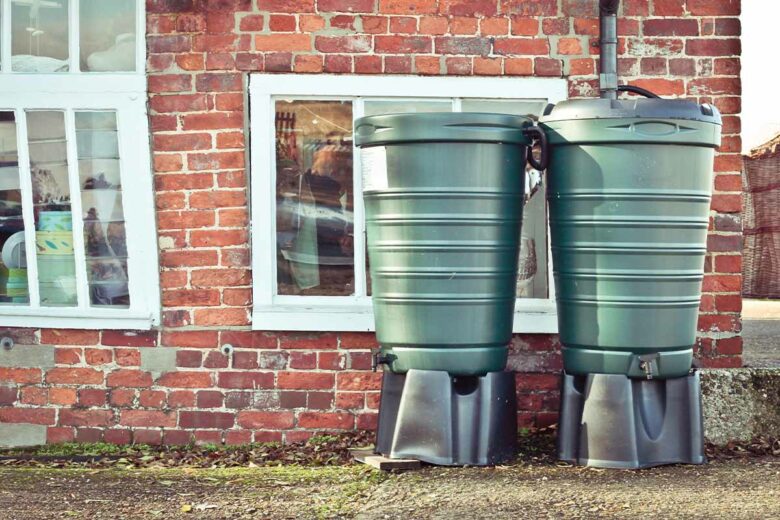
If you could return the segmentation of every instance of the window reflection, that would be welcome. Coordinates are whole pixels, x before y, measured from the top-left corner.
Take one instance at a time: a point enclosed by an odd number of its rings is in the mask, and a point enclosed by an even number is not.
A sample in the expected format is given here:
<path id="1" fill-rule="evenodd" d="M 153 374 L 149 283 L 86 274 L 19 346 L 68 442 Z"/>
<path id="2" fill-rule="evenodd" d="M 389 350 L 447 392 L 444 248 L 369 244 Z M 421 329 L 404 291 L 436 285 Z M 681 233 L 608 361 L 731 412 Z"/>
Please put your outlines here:
<path id="1" fill-rule="evenodd" d="M 84 241 L 91 306 L 129 306 L 126 235 L 122 199 L 116 116 L 115 112 L 76 112 L 75 118 L 81 192 L 81 202 L 84 226 Z"/>
<path id="2" fill-rule="evenodd" d="M 18 72 L 59 72 L 68 71 L 68 0 L 13 0 L 11 13 L 12 35 L 12 70 Z"/>
<path id="3" fill-rule="evenodd" d="M 136 29 L 136 0 L 80 0 L 79 16 L 80 64 L 82 71 L 135 71 Z"/>
<path id="4" fill-rule="evenodd" d="M 349 295 L 354 293 L 353 192 L 352 169 L 352 104 L 347 101 L 293 101 L 277 100 L 276 105 L 276 178 L 277 215 L 277 274 L 278 294 L 333 295 Z"/>
<path id="5" fill-rule="evenodd" d="M 40 301 L 42 306 L 75 306 L 77 301 L 77 290 L 73 241 L 73 228 L 68 170 L 64 113 L 60 111 L 27 111 L 28 140 L 36 232 L 36 245 Z"/>
<path id="6" fill-rule="evenodd" d="M 0 112 L 0 305 L 28 303 L 29 299 L 24 229 L 17 148 L 16 124 L 13 112 Z"/>

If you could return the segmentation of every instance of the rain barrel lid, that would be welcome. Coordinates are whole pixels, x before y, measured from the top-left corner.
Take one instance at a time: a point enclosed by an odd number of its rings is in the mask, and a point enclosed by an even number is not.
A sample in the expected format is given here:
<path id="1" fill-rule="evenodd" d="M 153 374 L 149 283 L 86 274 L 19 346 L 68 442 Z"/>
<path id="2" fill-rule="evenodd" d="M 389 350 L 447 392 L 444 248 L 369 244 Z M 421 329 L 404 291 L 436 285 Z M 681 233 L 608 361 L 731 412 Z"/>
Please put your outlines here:
<path id="1" fill-rule="evenodd" d="M 368 146 L 415 142 L 458 142 L 511 143 L 530 145 L 531 141 L 523 132 L 524 128 L 534 125 L 534 121 L 527 117 L 505 114 L 466 112 L 442 112 L 438 113 L 387 114 L 363 117 L 355 121 L 355 141 L 357 146 Z"/>
<path id="2" fill-rule="evenodd" d="M 564 101 L 556 105 L 549 105 L 541 119 L 541 123 L 560 121 L 594 119 L 638 118 L 685 120 L 696 121 L 722 125 L 720 113 L 714 106 L 707 104 L 698 104 L 692 101 L 681 99 L 652 99 L 646 98 L 609 100 L 611 99 L 581 99 Z"/>

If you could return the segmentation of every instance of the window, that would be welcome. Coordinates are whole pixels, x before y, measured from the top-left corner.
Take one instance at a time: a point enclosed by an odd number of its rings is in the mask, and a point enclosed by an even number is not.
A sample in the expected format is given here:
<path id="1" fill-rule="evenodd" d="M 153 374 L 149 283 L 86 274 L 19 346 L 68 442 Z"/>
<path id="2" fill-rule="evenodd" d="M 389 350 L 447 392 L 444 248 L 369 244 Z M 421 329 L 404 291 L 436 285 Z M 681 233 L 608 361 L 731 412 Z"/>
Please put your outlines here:
<path id="1" fill-rule="evenodd" d="M 539 117 L 547 104 L 566 98 L 566 80 L 550 79 L 420 77 L 402 76 L 345 76 L 257 75 L 250 80 L 251 133 L 252 217 L 254 292 L 253 327 L 260 330 L 299 330 L 368 331 L 374 328 L 370 297 L 371 291 L 365 234 L 360 157 L 354 146 L 352 132 L 354 119 L 367 115 L 404 112 L 463 111 L 501 112 Z M 546 204 L 542 193 L 537 193 L 525 208 L 516 309 L 515 332 L 557 332 L 547 233 Z"/>
<path id="2" fill-rule="evenodd" d="M 159 298 L 153 200 L 146 108 L 143 41 L 139 30 L 144 27 L 143 2 L 136 0 L 0 0 L 0 207 L 0 326 L 33 326 L 83 328 L 148 328 L 159 322 Z"/>

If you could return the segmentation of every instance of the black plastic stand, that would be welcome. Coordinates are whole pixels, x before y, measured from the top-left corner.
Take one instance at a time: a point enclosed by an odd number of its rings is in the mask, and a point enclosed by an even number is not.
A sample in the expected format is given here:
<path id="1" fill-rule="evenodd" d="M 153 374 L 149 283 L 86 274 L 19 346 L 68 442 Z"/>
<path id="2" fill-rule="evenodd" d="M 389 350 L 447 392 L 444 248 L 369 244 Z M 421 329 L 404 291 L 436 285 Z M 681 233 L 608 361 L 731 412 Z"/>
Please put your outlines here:
<path id="1" fill-rule="evenodd" d="M 558 437 L 558 455 L 560 459 L 575 464 L 607 468 L 631 469 L 678 463 L 701 464 L 705 462 L 699 373 L 694 372 L 687 376 L 669 379 L 631 379 L 623 375 L 599 374 L 577 375 L 562 374 L 561 403 Z"/>
<path id="2" fill-rule="evenodd" d="M 481 377 L 473 376 L 451 376 L 445 371 L 409 370 L 405 375 L 384 371 L 376 443 L 376 452 L 391 458 L 411 458 L 439 465 L 491 465 L 515 459 L 517 444 L 517 407 L 515 389 L 515 377 L 513 372 L 493 372 Z"/>

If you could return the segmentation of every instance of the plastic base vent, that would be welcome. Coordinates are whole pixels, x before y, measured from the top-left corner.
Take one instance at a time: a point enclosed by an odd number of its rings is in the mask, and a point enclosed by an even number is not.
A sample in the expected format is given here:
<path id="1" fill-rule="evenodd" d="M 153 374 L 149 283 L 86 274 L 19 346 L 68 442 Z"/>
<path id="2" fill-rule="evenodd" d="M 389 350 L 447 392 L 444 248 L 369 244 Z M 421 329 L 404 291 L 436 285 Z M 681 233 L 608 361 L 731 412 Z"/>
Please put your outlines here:
<path id="1" fill-rule="evenodd" d="M 513 459 L 516 455 L 517 437 L 517 407 L 515 389 L 515 376 L 513 372 L 491 372 L 483 376 L 450 376 L 447 372 L 412 369 L 404 375 L 386 371 L 383 378 L 376 446 L 377 453 L 393 458 L 411 458 L 439 465 L 493 465 Z"/>
<path id="2" fill-rule="evenodd" d="M 631 379 L 624 375 L 603 374 L 571 375 L 562 373 L 561 405 L 558 436 L 558 455 L 560 459 L 574 464 L 608 468 L 631 469 L 678 463 L 701 464 L 705 462 L 699 373 L 694 372 L 687 376 L 668 379 Z"/>

